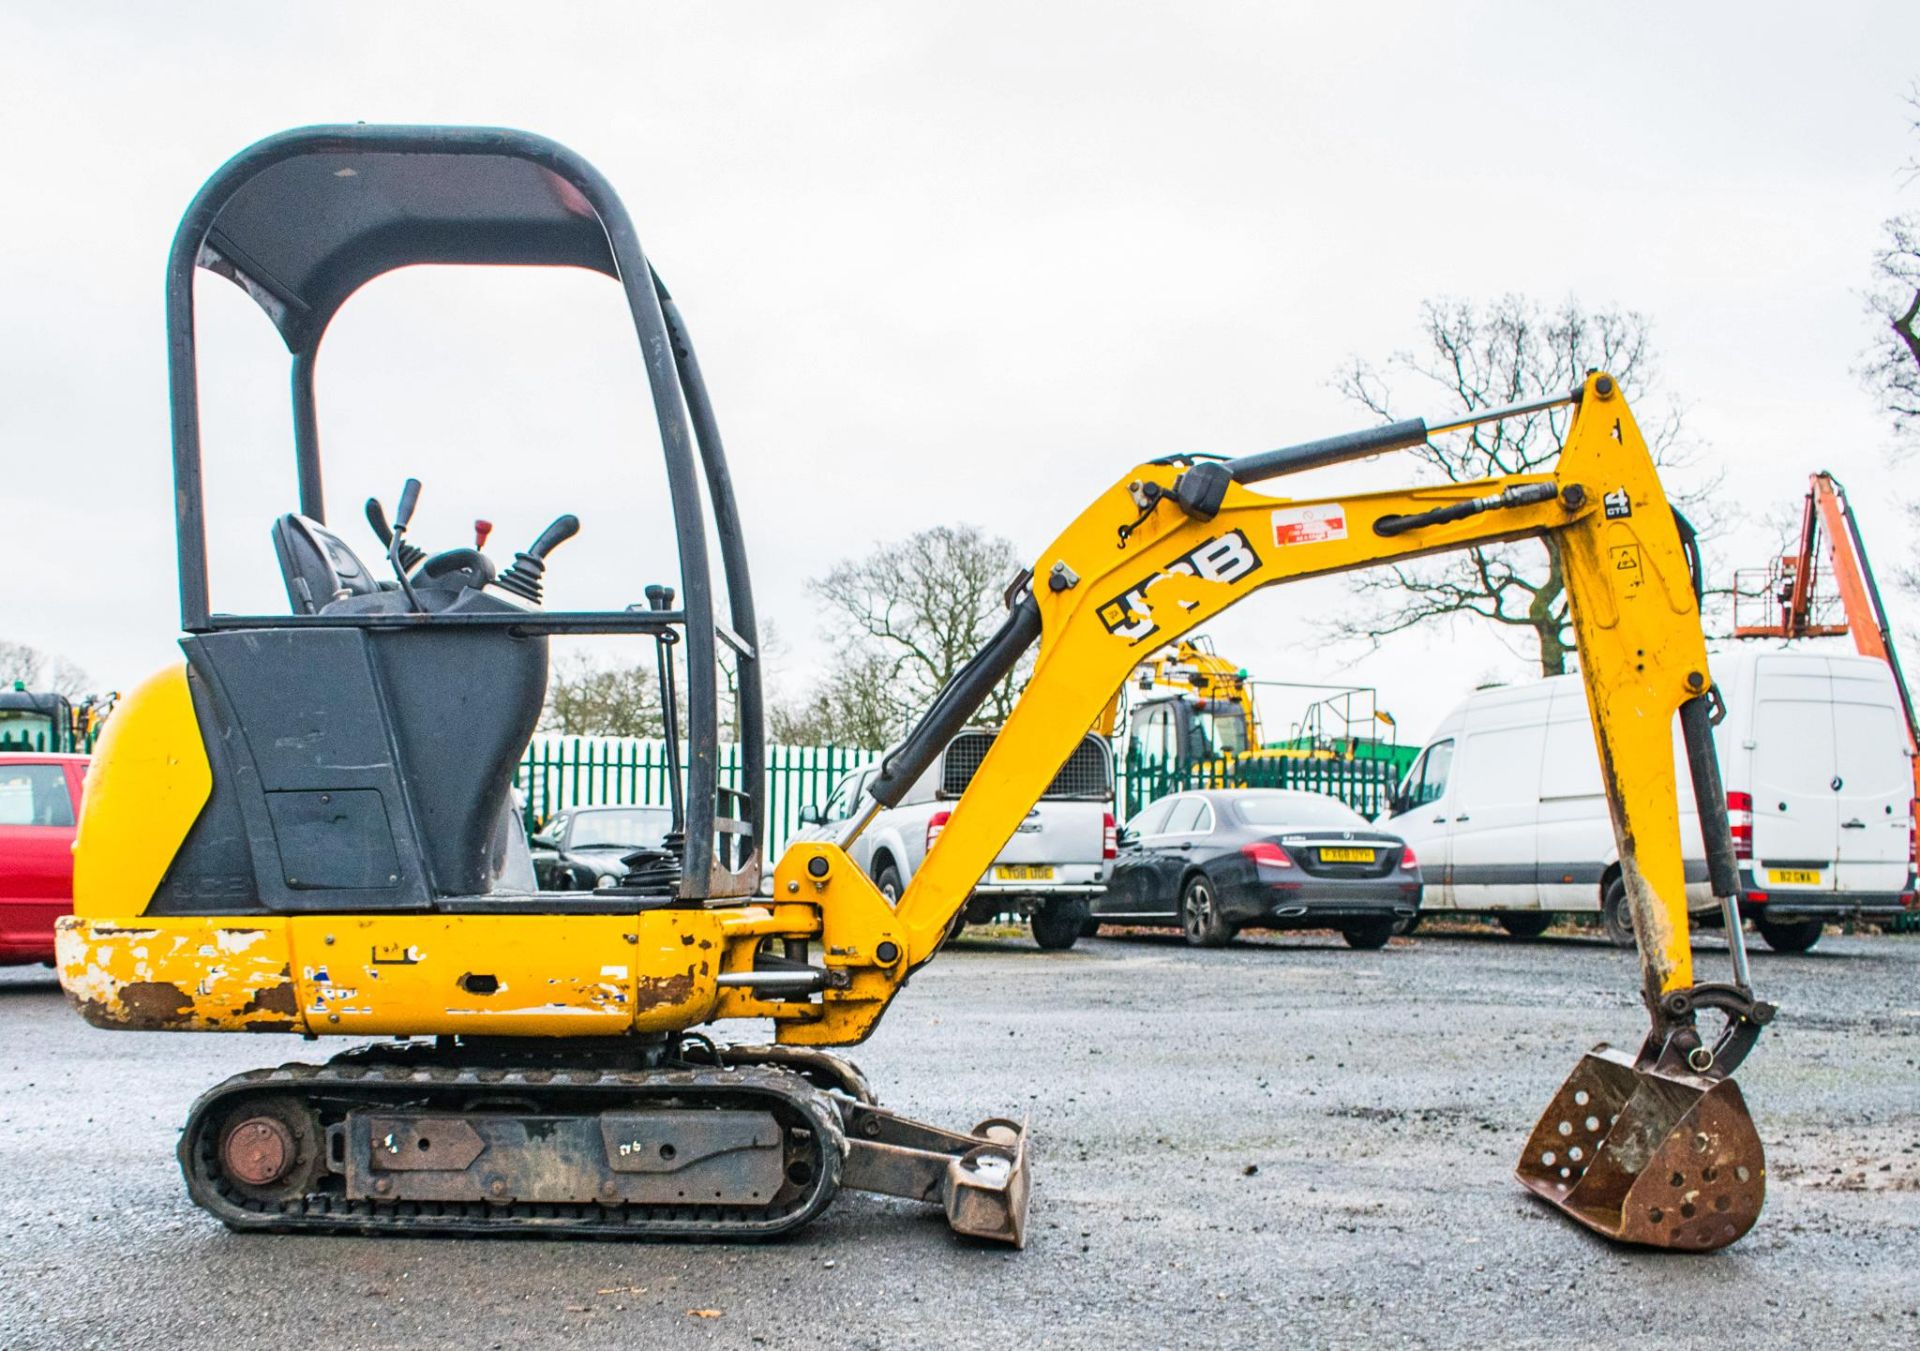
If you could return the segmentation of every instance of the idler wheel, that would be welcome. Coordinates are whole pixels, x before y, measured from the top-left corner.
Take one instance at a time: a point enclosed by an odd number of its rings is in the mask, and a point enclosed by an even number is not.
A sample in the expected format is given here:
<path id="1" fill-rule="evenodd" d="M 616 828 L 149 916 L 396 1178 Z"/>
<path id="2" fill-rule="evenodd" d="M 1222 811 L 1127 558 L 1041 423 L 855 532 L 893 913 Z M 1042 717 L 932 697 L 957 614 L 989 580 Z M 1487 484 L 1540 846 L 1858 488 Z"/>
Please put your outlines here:
<path id="1" fill-rule="evenodd" d="M 291 1170 L 298 1156 L 296 1141 L 285 1123 L 272 1115 L 257 1115 L 241 1120 L 230 1128 L 221 1144 L 221 1158 L 224 1171 L 230 1176 L 251 1187 L 268 1187 L 284 1178 Z"/>

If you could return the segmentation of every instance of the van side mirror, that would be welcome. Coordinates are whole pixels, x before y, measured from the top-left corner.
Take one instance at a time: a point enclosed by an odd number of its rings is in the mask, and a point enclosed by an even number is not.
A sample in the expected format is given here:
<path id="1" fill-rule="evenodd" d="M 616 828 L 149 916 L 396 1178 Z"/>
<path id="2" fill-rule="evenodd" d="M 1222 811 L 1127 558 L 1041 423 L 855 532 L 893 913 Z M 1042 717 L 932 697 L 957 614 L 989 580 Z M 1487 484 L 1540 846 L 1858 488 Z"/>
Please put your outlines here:
<path id="1" fill-rule="evenodd" d="M 812 826 L 825 824 L 826 820 L 823 810 L 815 804 L 806 804 L 800 808 L 798 819 L 802 825 Z"/>
<path id="2" fill-rule="evenodd" d="M 1139 844 L 1138 832 L 1123 826 L 1116 830 L 1116 847 L 1129 847 Z"/>
<path id="3" fill-rule="evenodd" d="M 1397 816 L 1411 809 L 1411 804 L 1409 796 L 1403 793 L 1395 793 L 1386 800 L 1386 812 L 1389 817 Z"/>

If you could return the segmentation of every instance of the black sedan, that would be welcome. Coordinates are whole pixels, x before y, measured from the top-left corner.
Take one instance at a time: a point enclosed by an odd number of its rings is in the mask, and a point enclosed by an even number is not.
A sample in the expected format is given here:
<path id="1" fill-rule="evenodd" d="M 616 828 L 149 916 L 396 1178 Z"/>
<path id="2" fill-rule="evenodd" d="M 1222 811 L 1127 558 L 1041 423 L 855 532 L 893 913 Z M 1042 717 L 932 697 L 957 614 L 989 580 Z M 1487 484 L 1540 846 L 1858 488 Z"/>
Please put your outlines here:
<path id="1" fill-rule="evenodd" d="M 554 814 L 531 839 L 532 859 L 540 891 L 593 889 L 618 885 L 628 872 L 622 858 L 640 849 L 660 849 L 671 826 L 671 811 L 663 805 L 577 807 Z"/>
<path id="2" fill-rule="evenodd" d="M 1186 792 L 1157 800 L 1139 812 L 1121 831 L 1106 893 L 1094 901 L 1092 917 L 1096 922 L 1135 925 L 1181 925 L 1190 944 L 1213 947 L 1225 944 L 1242 928 L 1338 930 L 1354 948 L 1380 948 L 1397 928 L 1418 914 L 1423 883 L 1415 853 L 1399 837 L 1373 827 L 1364 817 L 1333 798 L 1305 791 L 1251 789 Z"/>

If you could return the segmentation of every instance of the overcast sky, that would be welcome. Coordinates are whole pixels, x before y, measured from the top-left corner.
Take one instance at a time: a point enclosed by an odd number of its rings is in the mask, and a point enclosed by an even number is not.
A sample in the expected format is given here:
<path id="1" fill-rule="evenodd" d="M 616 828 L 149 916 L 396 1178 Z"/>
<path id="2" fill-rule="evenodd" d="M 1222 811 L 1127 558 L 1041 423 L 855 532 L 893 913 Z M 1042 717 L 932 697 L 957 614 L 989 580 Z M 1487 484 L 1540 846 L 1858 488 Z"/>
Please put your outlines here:
<path id="1" fill-rule="evenodd" d="M 1730 468 L 1723 508 L 1759 520 L 1828 467 L 1846 482 L 1883 572 L 1904 559 L 1913 466 L 1891 464 L 1884 421 L 1852 372 L 1873 333 L 1860 303 L 1883 218 L 1920 202 L 1899 168 L 1920 150 L 1902 100 L 1920 73 L 1920 4 L 1444 5 L 1125 4 L 63 5 L 0 0 L 0 98 L 9 148 L 0 208 L 0 442 L 6 473 L 0 636 L 62 653 L 117 688 L 172 659 L 177 628 L 161 296 L 165 255 L 181 210 L 208 173 L 251 140 L 296 124 L 357 120 L 504 124 L 546 133 L 588 156 L 615 183 L 692 327 L 732 455 L 761 601 L 788 647 L 784 683 L 797 689 L 827 655 L 804 583 L 842 558 L 936 522 L 978 522 L 1033 554 L 1128 465 L 1174 451 L 1247 452 L 1368 423 L 1328 383 L 1344 361 L 1410 346 L 1422 298 L 1525 295 L 1643 311 L 1664 357 L 1662 387 L 1640 399 L 1643 424 L 1676 399 L 1707 458 Z M 350 504 L 425 479 L 416 532 L 434 545 L 464 542 L 472 516 L 490 516 L 507 556 L 564 509 L 585 527 L 552 561 L 549 598 L 563 604 L 621 604 L 674 575 L 645 385 L 618 288 L 591 274 L 417 271 L 377 281 L 341 312 L 320 362 L 322 433 L 334 520 L 365 545 Z M 294 501 L 284 350 L 252 302 L 220 278 L 200 282 L 215 608 L 285 607 L 266 529 Z M 1414 740 L 1479 681 L 1527 676 L 1525 645 L 1464 625 L 1394 641 L 1381 652 L 1327 650 L 1312 627 L 1347 595 L 1328 580 L 1261 594 L 1213 628 L 1220 647 L 1265 677 L 1374 684 Z M 1714 570 L 1764 561 L 1770 536 L 1753 524 L 1707 541 Z M 1299 494 L 1413 477 L 1398 460 L 1297 481 Z"/>

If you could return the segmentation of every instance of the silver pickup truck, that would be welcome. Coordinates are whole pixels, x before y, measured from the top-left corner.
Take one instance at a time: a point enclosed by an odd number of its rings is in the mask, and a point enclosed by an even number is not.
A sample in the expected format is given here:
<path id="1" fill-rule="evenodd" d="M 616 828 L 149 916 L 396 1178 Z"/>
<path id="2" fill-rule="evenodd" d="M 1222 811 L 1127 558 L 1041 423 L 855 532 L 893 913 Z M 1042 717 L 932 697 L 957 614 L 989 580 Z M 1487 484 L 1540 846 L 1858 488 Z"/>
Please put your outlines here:
<path id="1" fill-rule="evenodd" d="M 960 922 L 982 923 L 1007 912 L 1026 916 L 1039 947 L 1052 950 L 1070 948 L 1088 923 L 1090 899 L 1104 893 L 1103 872 L 1115 854 L 1114 777 L 1110 747 L 1091 733 L 1084 739 L 972 892 Z M 880 811 L 851 846 L 851 856 L 890 900 L 897 900 L 949 818 L 951 806 L 965 790 L 997 733 L 989 729 L 969 729 L 959 733 L 895 807 Z M 878 770 L 878 762 L 843 777 L 824 806 L 803 808 L 798 839 L 839 839 L 866 804 L 865 787 Z"/>

